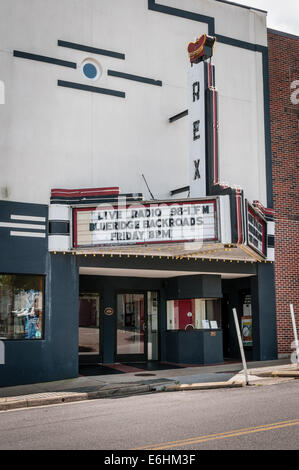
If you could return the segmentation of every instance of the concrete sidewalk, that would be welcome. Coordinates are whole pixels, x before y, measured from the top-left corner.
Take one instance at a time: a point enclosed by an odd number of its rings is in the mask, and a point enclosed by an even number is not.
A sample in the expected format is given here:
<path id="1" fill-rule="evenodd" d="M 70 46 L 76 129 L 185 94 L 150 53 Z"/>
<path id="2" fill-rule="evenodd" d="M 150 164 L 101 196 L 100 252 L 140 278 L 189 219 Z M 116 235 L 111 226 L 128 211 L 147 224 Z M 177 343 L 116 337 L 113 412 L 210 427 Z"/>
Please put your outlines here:
<path id="1" fill-rule="evenodd" d="M 166 391 L 195 390 L 242 387 L 244 383 L 244 377 L 241 363 L 228 363 L 214 366 L 186 367 L 173 369 L 157 370 L 142 374 L 133 372 L 120 374 L 105 374 L 51 382 L 0 388 L 0 411 L 29 407 L 103 398 L 111 398 L 131 395 Z M 290 364 L 289 360 L 283 360 L 248 363 L 250 385 L 266 385 L 299 378 L 299 372 L 295 365 Z"/>

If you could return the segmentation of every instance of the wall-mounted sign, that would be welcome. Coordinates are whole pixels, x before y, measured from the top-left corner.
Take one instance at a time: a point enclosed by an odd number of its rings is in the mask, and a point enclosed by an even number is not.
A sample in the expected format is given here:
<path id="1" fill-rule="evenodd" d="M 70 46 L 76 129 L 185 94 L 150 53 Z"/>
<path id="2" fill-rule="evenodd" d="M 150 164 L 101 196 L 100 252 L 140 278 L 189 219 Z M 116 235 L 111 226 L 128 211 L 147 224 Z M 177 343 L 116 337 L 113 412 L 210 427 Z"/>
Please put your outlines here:
<path id="1" fill-rule="evenodd" d="M 218 241 L 217 205 L 215 198 L 208 200 L 154 204 L 123 206 L 106 206 L 95 208 L 82 208 L 74 209 L 73 219 L 74 233 L 74 247 L 102 246 L 119 246 L 131 244 L 142 244 L 202 241 Z"/>
<path id="2" fill-rule="evenodd" d="M 216 37 L 212 36 L 208 36 L 204 34 L 197 38 L 195 42 L 189 42 L 187 50 L 188 50 L 189 58 L 191 63 L 197 63 L 202 60 L 205 60 L 213 56 L 215 41 L 216 43 Z"/>
<path id="3" fill-rule="evenodd" d="M 190 193 L 191 197 L 205 197 L 206 195 L 213 194 L 212 187 L 218 183 L 219 176 L 218 165 L 218 131 L 217 92 L 215 88 L 215 68 L 211 63 L 216 38 L 204 34 L 194 42 L 189 43 L 188 48 L 188 52 L 191 65 L 189 69 L 188 80 L 188 85 L 189 103 L 188 103 L 190 152 L 189 163 L 189 179 Z"/>
<path id="4" fill-rule="evenodd" d="M 247 201 L 247 242 L 249 246 L 255 250 L 260 254 L 266 258 L 266 234 L 267 222 Z"/>
<path id="5" fill-rule="evenodd" d="M 107 307 L 104 309 L 104 313 L 106 316 L 110 316 L 113 315 L 114 311 L 115 310 L 111 307 Z"/>
<path id="6" fill-rule="evenodd" d="M 194 64 L 190 67 L 188 80 L 189 96 L 189 134 L 190 148 L 189 173 L 190 193 L 191 197 L 202 197 L 206 196 L 206 142 L 205 109 L 205 62 L 199 62 L 201 63 Z"/>
<path id="7" fill-rule="evenodd" d="M 252 317 L 243 317 L 242 316 L 241 321 L 242 339 L 244 346 L 252 346 L 253 342 L 252 337 Z"/>
<path id="8" fill-rule="evenodd" d="M 252 314 L 251 296 L 251 294 L 246 294 L 243 300 L 243 316 L 251 316 Z"/>

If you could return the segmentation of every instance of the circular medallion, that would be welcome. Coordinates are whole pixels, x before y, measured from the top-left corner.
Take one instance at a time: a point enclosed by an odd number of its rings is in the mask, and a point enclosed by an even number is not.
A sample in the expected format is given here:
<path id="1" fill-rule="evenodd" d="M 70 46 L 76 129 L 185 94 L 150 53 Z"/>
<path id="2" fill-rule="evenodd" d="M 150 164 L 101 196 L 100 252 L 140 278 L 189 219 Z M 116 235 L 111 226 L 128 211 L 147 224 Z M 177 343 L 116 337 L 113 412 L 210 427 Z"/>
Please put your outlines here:
<path id="1" fill-rule="evenodd" d="M 87 58 L 82 62 L 81 66 L 81 70 L 85 78 L 86 78 L 93 81 L 97 80 L 102 74 L 102 68 L 99 62 L 92 58 Z"/>
<path id="2" fill-rule="evenodd" d="M 108 316 L 109 316 L 113 315 L 114 311 L 115 310 L 111 307 L 106 307 L 104 310 L 104 314 Z"/>

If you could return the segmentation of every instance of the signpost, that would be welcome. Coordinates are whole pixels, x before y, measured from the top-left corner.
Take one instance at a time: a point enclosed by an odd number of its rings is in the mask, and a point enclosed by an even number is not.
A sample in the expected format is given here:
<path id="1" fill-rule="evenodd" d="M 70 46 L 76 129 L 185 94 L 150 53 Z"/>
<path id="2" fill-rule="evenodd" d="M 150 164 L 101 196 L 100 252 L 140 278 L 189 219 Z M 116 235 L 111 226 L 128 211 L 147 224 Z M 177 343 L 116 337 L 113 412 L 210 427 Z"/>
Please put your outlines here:
<path id="1" fill-rule="evenodd" d="M 290 304 L 290 309 L 292 321 L 293 328 L 294 334 L 295 343 L 296 355 L 296 359 L 297 365 L 299 368 L 299 347 L 297 331 L 295 319 L 293 304 Z"/>
<path id="2" fill-rule="evenodd" d="M 240 350 L 242 359 L 244 373 L 246 386 L 247 385 L 249 385 L 248 374 L 247 366 L 245 356 L 243 344 L 240 330 L 238 318 L 237 313 L 235 308 L 233 308 L 233 312 L 236 329 L 237 333 Z"/>

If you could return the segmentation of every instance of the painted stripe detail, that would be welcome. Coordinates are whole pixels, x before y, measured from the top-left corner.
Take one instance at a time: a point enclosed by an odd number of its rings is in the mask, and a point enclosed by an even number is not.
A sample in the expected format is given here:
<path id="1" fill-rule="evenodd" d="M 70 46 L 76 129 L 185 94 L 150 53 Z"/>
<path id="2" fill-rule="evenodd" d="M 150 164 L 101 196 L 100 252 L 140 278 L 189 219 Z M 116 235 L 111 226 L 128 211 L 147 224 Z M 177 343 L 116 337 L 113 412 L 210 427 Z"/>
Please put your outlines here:
<path id="1" fill-rule="evenodd" d="M 77 68 L 77 64 L 73 62 L 63 60 L 45 56 L 29 53 L 21 51 L 14 50 L 12 54 L 16 57 L 33 60 L 52 64 L 76 69 Z"/>
<path id="2" fill-rule="evenodd" d="M 107 73 L 110 76 L 136 81 L 157 86 L 162 86 L 162 81 L 140 76 L 135 75 L 121 72 L 112 70 L 108 70 Z"/>
<path id="3" fill-rule="evenodd" d="M 170 191 L 170 194 L 171 196 L 185 192 L 190 191 L 190 186 L 187 186 L 180 188 Z"/>
<path id="4" fill-rule="evenodd" d="M 37 232 L 30 232 L 14 231 L 10 231 L 10 235 L 13 236 L 24 237 L 41 238 L 45 238 L 46 236 L 46 234 L 45 233 Z"/>
<path id="5" fill-rule="evenodd" d="M 143 201 L 143 197 L 138 195 L 134 196 L 126 196 L 122 195 L 118 197 L 90 197 L 75 198 L 59 197 L 52 197 L 50 201 L 51 204 L 62 204 L 66 205 L 87 204 L 117 204 L 121 201 L 134 202 L 139 202 Z"/>
<path id="6" fill-rule="evenodd" d="M 213 17 L 211 17 L 188 11 L 179 9 L 158 4 L 153 0 L 148 0 L 148 9 L 154 11 L 171 15 L 199 22 L 208 24 L 208 31 L 209 35 L 214 35 L 215 27 L 215 21 Z"/>
<path id="7" fill-rule="evenodd" d="M 109 95 L 118 97 L 125 98 L 125 92 L 114 90 L 103 88 L 96 87 L 88 85 L 85 85 L 73 82 L 64 81 L 62 80 L 58 80 L 57 85 L 58 83 L 58 86 L 70 88 L 80 90 Z"/>
<path id="8" fill-rule="evenodd" d="M 224 44 L 241 48 L 252 51 L 257 51 L 262 52 L 258 49 L 263 47 L 264 46 L 260 46 L 254 43 L 248 43 L 248 42 L 229 37 L 217 34 L 216 36 L 217 38 L 217 42 Z"/>
<path id="9" fill-rule="evenodd" d="M 18 215 L 12 214 L 10 218 L 14 220 L 20 220 L 36 222 L 46 222 L 46 218 L 44 217 L 26 216 L 22 215 Z"/>
<path id="10" fill-rule="evenodd" d="M 0 228 L 2 227 L 13 228 L 32 229 L 46 230 L 46 226 L 44 225 L 39 225 L 18 223 L 4 222 L 0 222 Z"/>
<path id="11" fill-rule="evenodd" d="M 143 193 L 126 193 L 128 194 L 110 195 L 104 194 L 106 195 L 95 196 L 91 195 L 85 196 L 77 195 L 79 196 L 61 196 L 59 195 L 55 196 L 51 196 L 50 200 L 51 204 L 82 204 L 91 203 L 95 204 L 102 203 L 117 203 L 121 200 L 124 200 L 134 202 L 139 202 L 143 200 Z"/>
<path id="12" fill-rule="evenodd" d="M 75 189 L 51 189 L 51 196 L 66 196 L 70 197 L 77 196 L 91 196 L 112 195 L 119 195 L 119 187 L 113 187 L 109 188 L 97 188 Z"/>
<path id="13" fill-rule="evenodd" d="M 175 121 L 180 119 L 188 115 L 189 111 L 187 110 L 186 110 L 182 112 L 177 114 L 178 115 L 172 116 L 173 117 L 169 118 L 169 121 L 170 123 L 175 122 Z"/>
<path id="14" fill-rule="evenodd" d="M 125 59 L 125 54 L 113 51 L 97 48 L 80 44 L 61 40 L 58 40 L 58 46 L 69 48 L 91 53 L 96 54 L 107 56 L 119 59 Z"/>

